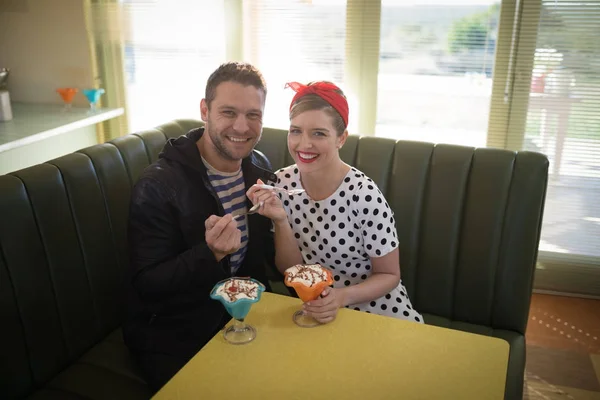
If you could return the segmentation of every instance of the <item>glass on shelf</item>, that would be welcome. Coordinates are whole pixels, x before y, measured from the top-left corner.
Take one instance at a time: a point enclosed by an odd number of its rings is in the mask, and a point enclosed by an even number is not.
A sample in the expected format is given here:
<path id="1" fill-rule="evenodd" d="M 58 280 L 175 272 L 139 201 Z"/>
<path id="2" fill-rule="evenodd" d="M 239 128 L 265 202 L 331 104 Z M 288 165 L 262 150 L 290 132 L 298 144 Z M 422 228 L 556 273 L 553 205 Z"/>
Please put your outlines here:
<path id="1" fill-rule="evenodd" d="M 71 107 L 73 99 L 78 90 L 77 88 L 66 87 L 64 88 L 60 88 L 56 89 L 56 91 L 61 97 L 63 101 L 64 105 L 63 111 L 64 110 L 69 110 Z"/>
<path id="2" fill-rule="evenodd" d="M 90 104 L 90 112 L 92 113 L 96 111 L 96 105 L 99 100 L 101 95 L 105 93 L 105 90 L 101 88 L 96 88 L 92 89 L 83 89 L 83 92 L 87 99 Z"/>

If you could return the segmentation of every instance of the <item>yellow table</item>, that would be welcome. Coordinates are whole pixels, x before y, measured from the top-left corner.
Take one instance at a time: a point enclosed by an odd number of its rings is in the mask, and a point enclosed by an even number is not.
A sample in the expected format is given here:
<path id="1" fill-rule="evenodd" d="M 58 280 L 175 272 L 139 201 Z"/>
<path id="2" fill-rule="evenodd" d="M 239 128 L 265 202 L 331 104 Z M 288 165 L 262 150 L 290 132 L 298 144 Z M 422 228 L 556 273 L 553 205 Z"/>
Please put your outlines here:
<path id="1" fill-rule="evenodd" d="M 227 343 L 220 332 L 176 375 L 156 394 L 155 399 L 329 399 L 478 399 L 503 399 L 509 348 L 508 343 L 499 339 L 405 321 L 342 308 L 334 322 L 314 328 L 297 327 L 292 320 L 292 314 L 302 305 L 299 299 L 264 292 L 262 299 L 253 306 L 246 320 L 257 329 L 257 337 L 253 342 L 243 345 L 234 345 Z"/>

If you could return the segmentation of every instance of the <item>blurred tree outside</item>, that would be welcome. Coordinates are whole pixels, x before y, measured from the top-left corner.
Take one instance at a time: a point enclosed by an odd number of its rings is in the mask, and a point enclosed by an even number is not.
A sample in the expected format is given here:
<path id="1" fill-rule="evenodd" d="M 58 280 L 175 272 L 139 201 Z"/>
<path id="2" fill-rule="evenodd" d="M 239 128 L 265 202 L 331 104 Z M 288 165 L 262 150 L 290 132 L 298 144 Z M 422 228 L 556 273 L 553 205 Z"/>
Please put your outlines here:
<path id="1" fill-rule="evenodd" d="M 452 26 L 448 36 L 448 49 L 451 54 L 456 54 L 462 52 L 466 52 L 478 50 L 490 50 L 494 49 L 495 39 L 492 34 L 496 32 L 499 19 L 499 12 L 500 4 L 498 3 L 489 7 L 486 11 L 473 14 L 462 18 L 456 21 Z"/>

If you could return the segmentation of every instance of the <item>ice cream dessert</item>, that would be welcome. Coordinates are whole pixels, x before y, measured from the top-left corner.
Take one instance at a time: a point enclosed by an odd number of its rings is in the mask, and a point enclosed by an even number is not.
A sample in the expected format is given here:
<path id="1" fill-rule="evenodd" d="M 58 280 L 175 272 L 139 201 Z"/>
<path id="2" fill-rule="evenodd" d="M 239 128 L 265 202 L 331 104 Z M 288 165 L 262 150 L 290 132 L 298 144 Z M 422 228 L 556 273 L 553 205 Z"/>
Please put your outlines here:
<path id="1" fill-rule="evenodd" d="M 286 281 L 290 283 L 300 283 L 306 286 L 312 287 L 313 286 L 328 279 L 328 271 L 319 264 L 312 264 L 308 265 L 296 265 L 287 269 L 285 272 L 286 276 Z"/>
<path id="2" fill-rule="evenodd" d="M 236 278 L 231 278 L 220 283 L 217 287 L 215 293 L 220 296 L 225 300 L 229 302 L 234 302 L 240 299 L 244 299 L 255 300 L 260 294 L 259 290 L 260 284 L 256 281 L 250 279 Z"/>
<path id="3" fill-rule="evenodd" d="M 260 300 L 261 293 L 265 291 L 265 286 L 257 280 L 249 278 L 234 277 L 219 282 L 214 286 L 211 292 L 210 297 L 221 302 L 232 317 L 239 320 L 243 320 L 249 311 L 252 304 Z"/>
<path id="4" fill-rule="evenodd" d="M 317 298 L 325 288 L 333 283 L 332 275 L 330 271 L 319 264 L 308 264 L 304 265 L 296 265 L 287 269 L 285 272 L 285 278 L 284 282 L 286 285 L 294 288 L 301 299 L 306 302 Z"/>

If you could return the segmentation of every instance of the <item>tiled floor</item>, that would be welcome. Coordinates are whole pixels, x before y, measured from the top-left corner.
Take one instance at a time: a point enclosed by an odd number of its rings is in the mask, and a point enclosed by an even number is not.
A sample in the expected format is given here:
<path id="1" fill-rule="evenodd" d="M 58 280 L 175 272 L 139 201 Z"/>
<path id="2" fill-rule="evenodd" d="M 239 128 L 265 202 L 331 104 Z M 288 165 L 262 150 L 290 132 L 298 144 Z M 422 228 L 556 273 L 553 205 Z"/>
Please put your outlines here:
<path id="1" fill-rule="evenodd" d="M 600 400 L 600 300 L 585 299 L 550 295 L 534 294 L 531 305 L 530 316 L 526 335 L 527 341 L 527 355 L 526 378 L 524 399 L 546 400 L 565 399 L 571 400 L 588 399 Z"/>

